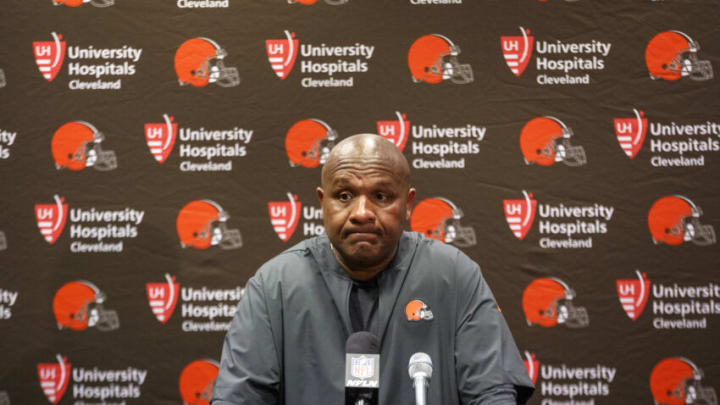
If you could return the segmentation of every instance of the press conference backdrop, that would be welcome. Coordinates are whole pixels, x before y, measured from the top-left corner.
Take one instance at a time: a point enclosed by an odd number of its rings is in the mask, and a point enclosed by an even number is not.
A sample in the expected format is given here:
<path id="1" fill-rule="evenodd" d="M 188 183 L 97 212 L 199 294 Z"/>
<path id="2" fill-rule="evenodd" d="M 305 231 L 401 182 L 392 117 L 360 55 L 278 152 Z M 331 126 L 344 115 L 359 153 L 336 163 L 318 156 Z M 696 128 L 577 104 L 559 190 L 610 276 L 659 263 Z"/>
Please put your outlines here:
<path id="1" fill-rule="evenodd" d="M 536 389 L 532 404 L 604 404 L 711 403 L 720 385 L 720 320 L 719 253 L 715 230 L 720 226 L 720 131 L 718 71 L 720 67 L 720 3 L 711 0 L 517 1 L 481 0 L 254 0 L 6 0 L 0 31 L 0 165 L 3 194 L 0 204 L 0 325 L 1 336 L 0 404 L 151 404 L 208 403 L 224 336 L 246 283 L 264 261 L 304 239 L 323 233 L 321 210 L 314 191 L 328 147 L 355 133 L 377 133 L 397 143 L 411 164 L 418 193 L 409 228 L 454 245 L 479 262 L 514 335 Z"/>

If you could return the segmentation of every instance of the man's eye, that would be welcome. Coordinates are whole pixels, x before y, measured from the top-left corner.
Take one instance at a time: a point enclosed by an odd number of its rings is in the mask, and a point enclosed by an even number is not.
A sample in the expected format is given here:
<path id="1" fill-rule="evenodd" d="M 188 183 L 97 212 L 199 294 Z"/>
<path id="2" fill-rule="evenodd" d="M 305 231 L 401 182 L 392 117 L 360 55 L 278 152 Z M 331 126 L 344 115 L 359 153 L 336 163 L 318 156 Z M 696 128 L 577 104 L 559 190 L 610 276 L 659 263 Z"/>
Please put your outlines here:
<path id="1" fill-rule="evenodd" d="M 351 194 L 347 192 L 343 192 L 338 195 L 339 200 L 344 201 L 349 201 L 352 197 L 352 195 Z"/>

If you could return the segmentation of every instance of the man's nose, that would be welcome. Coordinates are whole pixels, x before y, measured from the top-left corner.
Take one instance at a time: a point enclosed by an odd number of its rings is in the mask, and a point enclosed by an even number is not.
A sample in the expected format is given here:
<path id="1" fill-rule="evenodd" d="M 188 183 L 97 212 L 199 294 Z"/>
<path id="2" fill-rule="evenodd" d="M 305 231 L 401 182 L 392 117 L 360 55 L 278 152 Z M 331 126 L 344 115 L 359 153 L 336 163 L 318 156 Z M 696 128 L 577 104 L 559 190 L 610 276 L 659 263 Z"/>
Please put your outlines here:
<path id="1" fill-rule="evenodd" d="M 363 196 L 359 196 L 356 200 L 355 205 L 351 214 L 350 220 L 354 222 L 364 223 L 369 222 L 374 222 L 375 218 L 374 207 L 371 201 L 367 197 Z"/>

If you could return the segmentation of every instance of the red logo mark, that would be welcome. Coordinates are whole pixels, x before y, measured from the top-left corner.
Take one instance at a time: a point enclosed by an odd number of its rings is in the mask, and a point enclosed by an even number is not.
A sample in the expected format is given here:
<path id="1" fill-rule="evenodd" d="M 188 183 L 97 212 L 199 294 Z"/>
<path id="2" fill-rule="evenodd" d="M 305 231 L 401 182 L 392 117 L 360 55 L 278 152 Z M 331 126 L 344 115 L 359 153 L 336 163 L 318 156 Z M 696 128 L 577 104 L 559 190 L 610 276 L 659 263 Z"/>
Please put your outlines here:
<path id="1" fill-rule="evenodd" d="M 643 112 L 633 109 L 636 117 L 630 118 L 618 118 L 614 119 L 614 124 L 616 136 L 621 148 L 630 159 L 634 158 L 642 147 L 647 130 L 647 120 L 644 116 Z"/>
<path id="2" fill-rule="evenodd" d="M 533 384 L 536 384 L 537 379 L 540 365 L 539 361 L 536 359 L 535 354 L 525 351 L 524 354 L 525 358 L 523 361 L 526 369 L 531 380 Z"/>
<path id="3" fill-rule="evenodd" d="M 532 193 L 528 193 L 523 190 L 522 192 L 525 198 L 521 200 L 504 200 L 504 209 L 506 220 L 510 229 L 517 238 L 521 240 L 524 239 L 532 226 L 537 206 L 537 201 L 533 197 Z"/>
<path id="4" fill-rule="evenodd" d="M 65 225 L 68 213 L 68 206 L 64 201 L 64 197 L 55 196 L 54 195 L 55 203 L 45 204 L 35 204 L 35 214 L 38 227 L 42 235 L 49 244 L 53 244 L 59 237 Z"/>
<path id="5" fill-rule="evenodd" d="M 638 280 L 630 279 L 620 279 L 616 280 L 617 292 L 620 303 L 630 319 L 634 321 L 641 315 L 647 303 L 650 289 L 650 282 L 644 273 L 642 274 L 636 270 Z"/>
<path id="6" fill-rule="evenodd" d="M 174 122 L 174 117 L 169 117 L 166 113 L 163 116 L 165 123 L 145 123 L 145 136 L 147 145 L 154 158 L 160 163 L 164 163 L 171 152 L 175 142 L 177 134 L 177 123 Z"/>
<path id="7" fill-rule="evenodd" d="M 276 75 L 281 79 L 285 79 L 290 73 L 294 65 L 298 53 L 299 41 L 295 39 L 295 34 L 285 30 L 286 39 L 274 39 L 266 40 L 266 50 L 269 62 Z"/>
<path id="8" fill-rule="evenodd" d="M 272 226 L 278 236 L 283 242 L 287 242 L 293 234 L 298 223 L 301 209 L 301 202 L 297 201 L 297 197 L 288 192 L 288 201 L 286 202 L 273 201 L 268 203 L 269 214 Z"/>
<path id="9" fill-rule="evenodd" d="M 37 366 L 39 381 L 42 389 L 50 403 L 57 404 L 61 399 L 66 390 L 71 372 L 71 364 L 67 363 L 67 359 L 58 354 L 57 357 L 58 363 L 39 363 Z"/>
<path id="10" fill-rule="evenodd" d="M 406 120 L 406 115 L 396 111 L 397 121 L 377 121 L 377 131 L 380 136 L 393 142 L 401 151 L 404 150 L 410 131 L 410 122 Z"/>
<path id="11" fill-rule="evenodd" d="M 33 50 L 38 69 L 45 79 L 50 82 L 57 76 L 64 60 L 66 48 L 66 42 L 62 40 L 62 35 L 58 35 L 52 31 L 53 41 L 33 41 Z"/>
<path id="12" fill-rule="evenodd" d="M 146 289 L 148 301 L 152 312 L 161 323 L 166 323 L 171 316 L 176 306 L 177 301 L 180 289 L 180 284 L 175 282 L 175 277 L 166 273 L 165 277 L 167 281 L 164 283 L 146 283 Z"/>
<path id="13" fill-rule="evenodd" d="M 507 64 L 512 73 L 518 77 L 522 75 L 527 66 L 532 54 L 534 46 L 534 37 L 527 34 L 530 34 L 530 30 L 519 26 L 522 36 L 501 36 L 501 45 L 503 54 Z"/>

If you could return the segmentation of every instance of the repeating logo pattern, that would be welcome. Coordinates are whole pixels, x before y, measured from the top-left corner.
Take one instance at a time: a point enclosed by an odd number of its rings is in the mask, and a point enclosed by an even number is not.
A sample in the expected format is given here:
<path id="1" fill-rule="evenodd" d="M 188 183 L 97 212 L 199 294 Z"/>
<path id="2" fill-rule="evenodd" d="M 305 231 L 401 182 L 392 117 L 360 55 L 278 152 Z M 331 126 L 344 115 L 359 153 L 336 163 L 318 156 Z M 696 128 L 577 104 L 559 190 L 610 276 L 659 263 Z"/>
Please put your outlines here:
<path id="1" fill-rule="evenodd" d="M 646 274 L 642 274 L 636 269 L 637 279 L 620 279 L 616 281 L 617 292 L 620 303 L 630 319 L 634 321 L 642 314 L 647 303 L 650 291 L 650 280 L 647 279 Z"/>
<path id="2" fill-rule="evenodd" d="M 522 75 L 526 68 L 531 58 L 534 46 L 534 37 L 530 35 L 530 30 L 519 27 L 522 36 L 501 36 L 501 48 L 507 65 L 513 74 L 518 77 Z"/>
<path id="3" fill-rule="evenodd" d="M 156 318 L 163 324 L 167 322 L 174 312 L 180 292 L 180 287 L 179 283 L 175 282 L 175 277 L 165 273 L 166 283 L 146 283 L 146 292 L 149 305 Z"/>
<path id="4" fill-rule="evenodd" d="M 295 38 L 295 34 L 285 30 L 286 39 L 272 39 L 266 40 L 266 50 L 271 67 L 281 81 L 288 77 L 294 65 L 299 49 L 299 41 Z"/>
<path id="5" fill-rule="evenodd" d="M 157 162 L 164 163 L 170 155 L 177 137 L 178 126 L 173 117 L 163 114 L 164 123 L 145 123 L 145 135 L 146 143 L 151 153 Z"/>
<path id="6" fill-rule="evenodd" d="M 531 228 L 534 220 L 537 207 L 537 202 L 533 197 L 532 193 L 527 193 L 524 189 L 523 192 L 524 199 L 520 200 L 504 200 L 503 203 L 506 220 L 510 229 L 517 238 L 521 240 L 524 239 Z"/>
<path id="7" fill-rule="evenodd" d="M 62 36 L 52 32 L 53 41 L 37 41 L 33 42 L 33 50 L 37 66 L 40 72 L 47 81 L 49 82 L 53 81 L 61 69 L 64 59 L 66 51 L 66 42 L 62 40 Z"/>
<path id="8" fill-rule="evenodd" d="M 57 240 L 62 232 L 68 216 L 68 204 L 65 203 L 64 197 L 54 195 L 55 202 L 48 204 L 35 204 L 35 213 L 37 225 L 41 234 L 49 244 L 54 244 Z"/>
<path id="9" fill-rule="evenodd" d="M 71 370 L 71 364 L 67 362 L 67 358 L 57 354 L 57 363 L 39 363 L 37 367 L 39 382 L 42 389 L 50 404 L 57 404 L 62 398 L 66 390 L 70 378 Z"/>
<path id="10" fill-rule="evenodd" d="M 289 192 L 287 194 L 288 201 L 274 201 L 268 202 L 268 211 L 272 227 L 278 236 L 283 242 L 287 242 L 292 236 L 298 224 L 302 206 L 296 195 Z"/>
<path id="11" fill-rule="evenodd" d="M 643 113 L 633 108 L 635 117 L 631 118 L 614 118 L 614 126 L 617 140 L 624 153 L 631 159 L 636 156 L 642 147 L 648 128 L 648 122 Z"/>
<path id="12" fill-rule="evenodd" d="M 391 121 L 377 121 L 377 133 L 382 137 L 392 142 L 402 151 L 404 150 L 409 136 L 410 136 L 411 128 L 410 123 L 407 119 L 406 115 L 396 111 L 397 120 Z"/>

